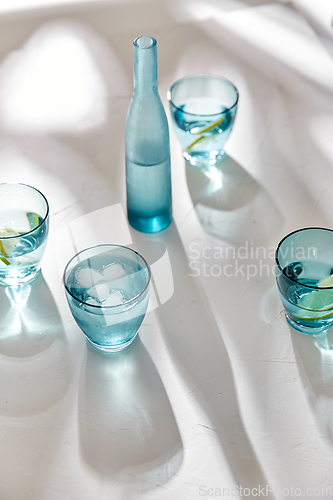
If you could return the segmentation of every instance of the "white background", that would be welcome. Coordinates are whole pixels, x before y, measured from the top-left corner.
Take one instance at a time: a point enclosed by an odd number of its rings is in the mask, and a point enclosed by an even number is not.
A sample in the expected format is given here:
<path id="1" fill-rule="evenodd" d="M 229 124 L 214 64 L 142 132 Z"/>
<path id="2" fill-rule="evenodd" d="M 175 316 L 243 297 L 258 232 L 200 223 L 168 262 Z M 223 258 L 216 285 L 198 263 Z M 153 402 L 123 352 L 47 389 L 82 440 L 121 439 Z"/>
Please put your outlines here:
<path id="1" fill-rule="evenodd" d="M 332 488 L 333 410 L 332 333 L 323 341 L 304 336 L 288 328 L 275 286 L 272 250 L 286 233 L 304 226 L 333 227 L 333 89 L 332 30 L 333 6 L 327 1 L 298 0 L 278 3 L 251 0 L 59 1 L 1 1 L 0 7 L 0 180 L 29 183 L 42 191 L 50 202 L 51 228 L 41 276 L 20 298 L 0 289 L 0 500 L 121 500 L 136 499 L 187 500 L 205 497 L 264 497 L 258 486 L 265 487 L 266 498 L 325 498 L 326 488 Z M 238 115 L 227 148 L 228 156 L 218 172 L 210 176 L 185 164 L 170 121 L 174 221 L 168 229 L 156 235 L 144 235 L 126 227 L 125 208 L 124 125 L 132 90 L 132 40 L 144 33 L 158 38 L 159 92 L 167 110 L 166 91 L 175 80 L 190 73 L 216 73 L 234 81 L 240 92 Z M 101 239 L 113 243 L 131 244 L 154 263 L 164 255 L 170 259 L 174 289 L 172 297 L 147 315 L 140 331 L 140 339 L 123 353 L 107 357 L 90 348 L 72 318 L 66 302 L 61 279 L 64 259 L 73 251 L 66 238 L 69 228 L 81 235 L 80 245 L 93 245 Z M 91 214 L 102 209 L 104 223 L 96 228 Z M 114 205 L 120 216 L 104 215 Z"/>

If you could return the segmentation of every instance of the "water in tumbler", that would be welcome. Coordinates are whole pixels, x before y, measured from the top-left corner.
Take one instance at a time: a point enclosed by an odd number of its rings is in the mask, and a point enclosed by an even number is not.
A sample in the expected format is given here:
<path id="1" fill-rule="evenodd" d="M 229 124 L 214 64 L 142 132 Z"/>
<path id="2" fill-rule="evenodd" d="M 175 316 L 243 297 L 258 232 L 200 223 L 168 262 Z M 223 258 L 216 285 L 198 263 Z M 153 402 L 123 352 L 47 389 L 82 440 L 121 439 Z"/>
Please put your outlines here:
<path id="1" fill-rule="evenodd" d="M 149 287 L 140 295 L 147 282 L 148 270 L 141 267 L 139 263 L 129 258 L 120 258 L 108 251 L 84 260 L 76 265 L 71 271 L 67 280 L 67 286 L 68 290 L 67 297 L 74 319 L 90 341 L 97 346 L 113 347 L 122 346 L 133 339 L 143 320 L 147 308 L 149 296 Z"/>
<path id="2" fill-rule="evenodd" d="M 299 326 L 323 329 L 328 328 L 333 324 L 333 289 L 328 287 L 333 287 L 333 268 L 332 264 L 318 260 L 312 259 L 292 263 L 285 267 L 282 274 L 278 277 L 278 283 L 282 301 L 287 313 L 287 318 L 299 325 Z M 285 276 L 291 279 L 286 280 Z M 297 279 L 297 283 L 293 281 Z"/>
<path id="3" fill-rule="evenodd" d="M 221 100 L 215 98 L 205 97 L 199 97 L 186 100 L 176 108 L 172 108 L 173 113 L 172 117 L 175 125 L 175 131 L 184 151 L 184 156 L 190 160 L 193 156 L 197 160 L 212 160 L 224 155 L 224 146 L 231 132 L 235 116 L 236 109 L 226 110 L 228 109 Z"/>
<path id="4" fill-rule="evenodd" d="M 39 214 L 32 212 L 27 212 L 20 210 L 0 211 L 0 275 L 2 280 L 9 283 L 16 280 L 23 280 L 35 273 L 45 249 L 47 233 L 47 224 Z"/>

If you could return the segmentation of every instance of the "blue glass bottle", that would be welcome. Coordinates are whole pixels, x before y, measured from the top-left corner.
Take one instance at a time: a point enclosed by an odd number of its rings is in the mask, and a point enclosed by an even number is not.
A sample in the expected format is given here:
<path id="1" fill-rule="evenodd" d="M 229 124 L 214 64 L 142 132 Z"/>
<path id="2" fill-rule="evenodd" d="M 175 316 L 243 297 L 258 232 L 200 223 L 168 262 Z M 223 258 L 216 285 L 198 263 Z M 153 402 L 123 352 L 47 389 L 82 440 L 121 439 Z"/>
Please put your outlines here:
<path id="1" fill-rule="evenodd" d="M 134 40 L 134 92 L 127 114 L 125 134 L 127 204 L 128 219 L 131 226 L 142 232 L 153 233 L 163 230 L 169 225 L 172 219 L 171 180 L 169 130 L 166 114 L 158 92 L 157 79 L 157 41 L 151 36 L 142 36 Z"/>

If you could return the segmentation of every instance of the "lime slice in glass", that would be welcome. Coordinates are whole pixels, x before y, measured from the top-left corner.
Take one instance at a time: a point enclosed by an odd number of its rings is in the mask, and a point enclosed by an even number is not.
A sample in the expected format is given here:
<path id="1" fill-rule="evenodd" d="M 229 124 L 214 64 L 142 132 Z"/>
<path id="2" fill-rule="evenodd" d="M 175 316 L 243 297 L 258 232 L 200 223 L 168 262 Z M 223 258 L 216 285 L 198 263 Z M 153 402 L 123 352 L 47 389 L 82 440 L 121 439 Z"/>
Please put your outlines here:
<path id="1" fill-rule="evenodd" d="M 298 304 L 300 307 L 305 308 L 298 312 L 297 316 L 299 319 L 310 320 L 318 320 L 326 318 L 333 314 L 333 290 L 327 291 L 329 290 L 321 289 L 323 290 L 314 291 L 307 294 L 306 296 L 302 297 Z"/>
<path id="2" fill-rule="evenodd" d="M 318 288 L 324 288 L 333 287 L 333 275 L 332 275 L 327 278 L 323 279 L 322 281 L 317 284 Z"/>
<path id="3" fill-rule="evenodd" d="M 7 258 L 10 258 L 16 246 L 17 240 L 12 237 L 19 236 L 19 233 L 9 228 L 0 229 L 0 253 L 2 257 L 0 257 L 1 261 L 7 265 L 11 265 Z"/>
<path id="4" fill-rule="evenodd" d="M 201 136 L 199 137 L 192 142 L 188 147 L 187 145 L 187 151 L 189 151 L 200 142 L 200 146 L 203 146 L 202 142 L 206 139 L 206 142 L 212 139 L 212 137 L 210 136 L 203 136 L 200 134 L 203 134 L 222 124 L 226 117 L 227 116 L 223 116 L 223 117 L 207 126 L 196 132 L 197 135 Z"/>
<path id="5" fill-rule="evenodd" d="M 37 213 L 31 212 L 27 212 L 26 215 L 29 222 L 30 228 L 30 230 L 32 230 L 39 226 L 43 220 L 43 218 L 39 215 Z"/>

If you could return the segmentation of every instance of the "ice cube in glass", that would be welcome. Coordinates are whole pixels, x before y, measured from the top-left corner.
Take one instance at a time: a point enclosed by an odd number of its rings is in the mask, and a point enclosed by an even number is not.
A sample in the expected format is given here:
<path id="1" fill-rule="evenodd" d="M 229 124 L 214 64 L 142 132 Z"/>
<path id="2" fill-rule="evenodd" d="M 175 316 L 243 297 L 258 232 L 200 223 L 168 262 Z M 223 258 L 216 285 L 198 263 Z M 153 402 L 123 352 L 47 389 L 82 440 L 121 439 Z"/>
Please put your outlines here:
<path id="1" fill-rule="evenodd" d="M 127 247 L 111 245 L 99 245 L 82 251 L 70 260 L 65 269 L 63 278 L 67 300 L 74 319 L 92 345 L 99 349 L 112 352 L 122 350 L 133 342 L 146 313 L 149 299 L 150 279 L 150 268 L 145 259 L 135 251 Z"/>

